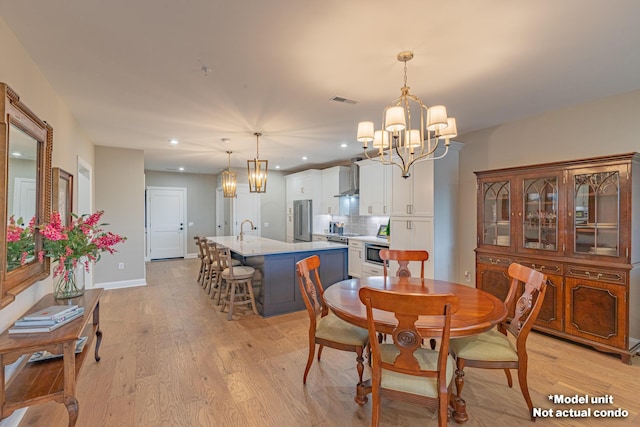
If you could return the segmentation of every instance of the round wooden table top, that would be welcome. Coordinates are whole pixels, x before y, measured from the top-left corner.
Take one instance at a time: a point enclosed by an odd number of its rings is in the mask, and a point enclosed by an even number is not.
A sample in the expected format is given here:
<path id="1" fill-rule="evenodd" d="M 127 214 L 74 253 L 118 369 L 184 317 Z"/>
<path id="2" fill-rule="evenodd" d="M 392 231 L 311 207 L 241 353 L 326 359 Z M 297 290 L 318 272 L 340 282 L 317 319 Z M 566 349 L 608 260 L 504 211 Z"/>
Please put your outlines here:
<path id="1" fill-rule="evenodd" d="M 324 299 L 329 308 L 340 318 L 351 323 L 367 329 L 366 308 L 359 298 L 358 292 L 361 287 L 367 287 L 403 293 L 426 294 L 456 294 L 459 298 L 459 310 L 452 315 L 451 336 L 461 336 L 477 334 L 488 330 L 506 318 L 507 314 L 507 309 L 503 301 L 488 293 L 475 288 L 451 282 L 429 279 L 375 276 L 364 278 L 343 280 L 328 287 L 324 292 Z M 394 313 L 374 310 L 374 317 L 377 331 L 385 333 L 391 333 L 397 324 Z M 438 325 L 442 320 L 429 316 L 421 316 L 418 320 L 417 325 L 419 332 L 425 336 L 436 336 L 441 334 Z"/>

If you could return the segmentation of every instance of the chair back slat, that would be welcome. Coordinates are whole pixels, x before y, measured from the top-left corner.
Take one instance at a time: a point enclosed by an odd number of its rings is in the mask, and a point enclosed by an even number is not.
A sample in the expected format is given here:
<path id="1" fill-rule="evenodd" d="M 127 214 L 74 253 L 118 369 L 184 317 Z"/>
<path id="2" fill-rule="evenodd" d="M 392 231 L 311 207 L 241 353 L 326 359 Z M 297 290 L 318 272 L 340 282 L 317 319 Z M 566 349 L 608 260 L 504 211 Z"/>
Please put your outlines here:
<path id="1" fill-rule="evenodd" d="M 543 303 L 546 292 L 546 286 L 547 276 L 538 271 L 517 263 L 513 263 L 509 266 L 508 273 L 512 278 L 512 282 L 507 301 L 508 307 L 515 303 L 514 309 L 515 313 L 513 318 L 506 329 L 518 339 L 523 333 L 528 333 L 536 319 Z M 522 287 L 524 288 L 519 297 L 515 301 L 515 296 Z"/>
<path id="2" fill-rule="evenodd" d="M 398 268 L 396 272 L 396 276 L 401 277 L 411 277 L 411 272 L 409 268 L 409 262 L 421 262 L 421 273 L 420 277 L 424 279 L 424 264 L 429 258 L 429 253 L 424 250 L 398 250 L 384 249 L 380 251 L 380 257 L 383 261 L 384 276 L 387 276 L 390 265 L 389 261 L 393 260 L 398 263 Z"/>
<path id="3" fill-rule="evenodd" d="M 324 303 L 323 294 L 323 290 L 318 271 L 320 264 L 319 256 L 313 255 L 296 263 L 296 269 L 299 281 L 299 286 L 302 293 L 304 302 L 310 315 L 313 315 L 314 318 L 321 314 L 325 315 L 327 311 L 327 307 Z"/>
<path id="4" fill-rule="evenodd" d="M 452 294 L 435 294 L 429 295 L 403 294 L 394 292 L 363 287 L 359 292 L 360 300 L 365 304 L 367 311 L 367 318 L 371 348 L 374 362 L 374 370 L 383 369 L 416 376 L 437 378 L 444 382 L 446 363 L 449 350 L 451 315 L 457 311 L 459 306 L 459 298 Z M 414 354 L 421 346 L 423 337 L 414 325 L 420 316 L 438 316 L 441 320 L 441 344 L 439 352 L 437 369 L 431 370 L 425 370 L 421 368 Z M 377 332 L 375 326 L 374 309 L 393 312 L 398 322 L 392 334 L 394 346 L 399 352 L 393 363 L 381 361 L 380 346 L 376 337 Z"/>

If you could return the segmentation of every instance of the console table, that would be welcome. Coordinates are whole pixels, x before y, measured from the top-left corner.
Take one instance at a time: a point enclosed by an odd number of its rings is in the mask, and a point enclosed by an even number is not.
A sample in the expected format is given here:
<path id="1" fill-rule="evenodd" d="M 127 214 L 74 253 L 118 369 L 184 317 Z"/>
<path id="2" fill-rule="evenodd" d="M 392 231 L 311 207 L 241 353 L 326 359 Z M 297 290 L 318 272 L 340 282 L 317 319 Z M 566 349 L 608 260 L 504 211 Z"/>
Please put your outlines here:
<path id="1" fill-rule="evenodd" d="M 83 296 L 70 300 L 74 304 L 84 307 L 85 311 L 82 316 L 51 332 L 24 334 L 10 334 L 6 331 L 0 335 L 0 383 L 5 383 L 5 366 L 20 361 L 12 378 L 4 387 L 0 387 L 0 419 L 4 419 L 18 409 L 53 400 L 65 404 L 69 415 L 69 426 L 74 426 L 77 420 L 79 408 L 75 393 L 77 376 L 85 360 L 88 356 L 90 347 L 95 339 L 95 349 L 94 356 L 96 361 L 100 361 L 99 352 L 102 336 L 99 326 L 99 303 L 103 289 L 90 289 Z M 64 304 L 64 301 L 54 300 L 52 293 L 44 297 L 24 314 L 29 313 L 57 304 Z M 53 354 L 62 354 L 62 357 L 36 362 L 29 362 L 31 355 L 39 351 L 47 351 Z M 75 354 L 76 340 L 86 335 L 87 341 L 82 352 Z"/>

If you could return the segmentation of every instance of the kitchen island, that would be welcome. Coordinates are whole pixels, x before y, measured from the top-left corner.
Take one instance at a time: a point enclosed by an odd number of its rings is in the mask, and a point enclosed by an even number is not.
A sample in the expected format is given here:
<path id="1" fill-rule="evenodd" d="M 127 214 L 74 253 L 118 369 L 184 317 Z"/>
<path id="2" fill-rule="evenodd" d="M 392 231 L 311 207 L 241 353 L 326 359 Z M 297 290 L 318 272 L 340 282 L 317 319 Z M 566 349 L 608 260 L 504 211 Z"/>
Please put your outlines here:
<path id="1" fill-rule="evenodd" d="M 327 287 L 334 283 L 348 278 L 347 259 L 348 249 L 346 245 L 336 243 L 316 241 L 310 242 L 289 243 L 253 236 L 245 236 L 244 241 L 240 241 L 236 236 L 216 236 L 207 238 L 207 240 L 230 248 L 234 258 L 240 260 L 243 264 L 256 268 L 256 273 L 253 280 L 254 290 L 259 311 L 265 317 L 301 310 L 305 308 L 303 299 L 298 286 L 295 265 L 300 260 L 312 255 L 318 255 L 321 263 L 319 272 L 323 285 Z"/>

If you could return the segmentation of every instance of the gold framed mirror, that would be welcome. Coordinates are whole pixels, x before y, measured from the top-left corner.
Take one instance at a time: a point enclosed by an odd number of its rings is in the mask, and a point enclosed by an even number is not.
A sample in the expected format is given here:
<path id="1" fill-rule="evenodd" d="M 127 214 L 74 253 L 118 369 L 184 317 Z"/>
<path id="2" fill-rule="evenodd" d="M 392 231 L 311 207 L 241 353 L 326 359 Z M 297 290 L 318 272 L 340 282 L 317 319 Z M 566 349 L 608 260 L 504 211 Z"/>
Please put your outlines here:
<path id="1" fill-rule="evenodd" d="M 48 222 L 51 210 L 51 165 L 53 138 L 52 127 L 40 119 L 27 107 L 21 102 L 17 93 L 4 83 L 0 83 L 2 98 L 0 105 L 0 169 L 4 172 L 0 177 L 0 195 L 5 203 L 0 211 L 0 228 L 2 239 L 0 246 L 0 309 L 13 301 L 16 295 L 38 281 L 48 277 L 50 269 L 49 259 L 45 258 L 41 263 L 38 259 L 38 254 L 42 249 L 42 240 L 35 225 Z"/>

